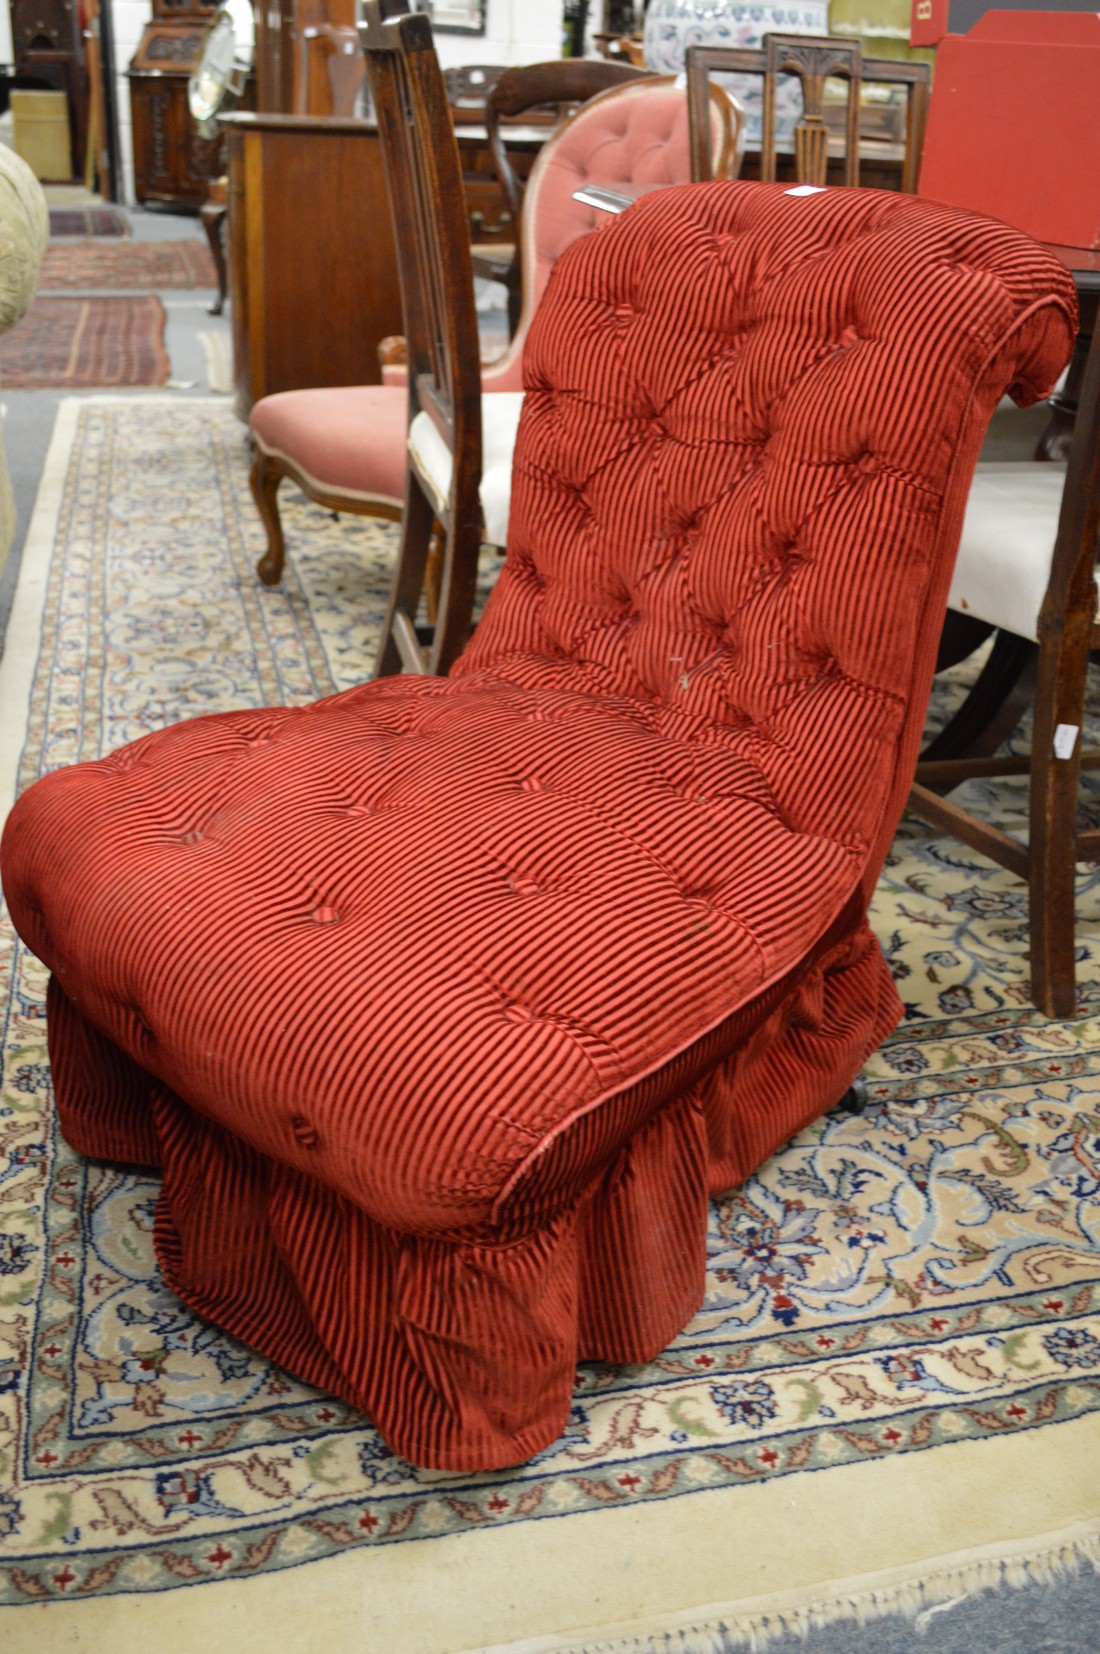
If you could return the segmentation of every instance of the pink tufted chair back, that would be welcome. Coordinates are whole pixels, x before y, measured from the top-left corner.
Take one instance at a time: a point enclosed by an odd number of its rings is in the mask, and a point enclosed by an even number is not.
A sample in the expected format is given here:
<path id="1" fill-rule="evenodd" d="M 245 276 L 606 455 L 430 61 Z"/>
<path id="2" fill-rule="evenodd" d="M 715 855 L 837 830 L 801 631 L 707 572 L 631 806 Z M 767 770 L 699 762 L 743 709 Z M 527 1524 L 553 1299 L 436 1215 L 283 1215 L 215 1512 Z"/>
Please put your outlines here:
<path id="1" fill-rule="evenodd" d="M 573 200 L 573 193 L 587 181 L 631 195 L 640 189 L 689 183 L 692 178 L 687 95 L 672 77 L 651 77 L 607 90 L 584 104 L 546 143 L 531 171 L 525 195 L 522 225 L 523 307 L 517 332 L 507 353 L 483 372 L 483 390 L 521 390 L 523 343 L 557 258 L 578 238 L 611 222 L 608 213 Z M 731 99 L 729 120 L 722 119 L 718 106 L 713 111 L 713 161 L 734 172 L 739 164 L 743 125 L 738 106 Z"/>

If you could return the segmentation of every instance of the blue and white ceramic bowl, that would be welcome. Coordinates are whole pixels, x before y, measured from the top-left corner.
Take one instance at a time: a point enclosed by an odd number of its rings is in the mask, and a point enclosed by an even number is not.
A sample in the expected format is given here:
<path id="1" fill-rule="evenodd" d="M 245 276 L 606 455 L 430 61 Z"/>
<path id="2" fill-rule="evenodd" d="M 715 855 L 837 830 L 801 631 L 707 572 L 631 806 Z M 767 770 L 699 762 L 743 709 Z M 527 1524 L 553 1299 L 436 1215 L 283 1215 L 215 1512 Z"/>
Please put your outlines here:
<path id="1" fill-rule="evenodd" d="M 688 46 L 698 44 L 759 48 L 768 32 L 828 35 L 828 0 L 801 0 L 797 4 L 769 3 L 765 0 L 748 3 L 737 0 L 650 0 L 645 22 L 644 41 L 646 66 L 658 73 L 677 74 L 682 71 Z M 756 75 L 731 75 L 723 79 L 746 111 L 746 142 L 756 146 L 761 138 L 762 80 Z M 777 91 L 776 132 L 779 143 L 790 139 L 803 110 L 798 77 L 783 76 Z"/>

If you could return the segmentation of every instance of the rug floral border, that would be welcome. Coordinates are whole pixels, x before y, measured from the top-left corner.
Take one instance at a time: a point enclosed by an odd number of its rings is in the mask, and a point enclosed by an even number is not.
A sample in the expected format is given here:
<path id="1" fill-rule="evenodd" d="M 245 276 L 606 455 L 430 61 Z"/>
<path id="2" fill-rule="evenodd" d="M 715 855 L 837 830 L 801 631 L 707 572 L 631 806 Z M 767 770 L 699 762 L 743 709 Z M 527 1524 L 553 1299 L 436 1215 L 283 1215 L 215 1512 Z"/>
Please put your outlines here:
<path id="1" fill-rule="evenodd" d="M 659 1501 L 1041 1429 L 1100 1411 L 1100 981 L 1084 985 L 1076 1021 L 1052 1025 L 1021 1002 L 1027 914 L 1012 880 L 902 832 L 883 880 L 879 930 L 910 1017 L 868 1064 L 869 1111 L 860 1121 L 833 1115 L 811 1127 L 742 1191 L 714 1205 L 708 1298 L 697 1320 L 647 1369 L 582 1367 L 566 1435 L 527 1465 L 489 1476 L 451 1477 L 413 1471 L 347 1405 L 315 1393 L 181 1311 L 146 1306 L 148 1180 L 81 1163 L 57 1137 L 49 1086 L 41 967 L 0 933 L 4 1073 L 0 1134 L 0 1602 L 17 1604 L 150 1591 L 283 1569 L 346 1551 Z M 247 701 L 306 698 L 336 686 L 367 645 L 348 617 L 347 584 L 388 568 L 387 531 L 287 505 L 291 568 L 283 591 L 260 591 L 250 574 L 258 549 L 238 428 L 228 413 L 145 404 L 140 412 L 81 409 L 62 507 L 42 634 L 42 661 L 53 695 L 34 698 L 21 780 L 130 737 L 164 718 L 147 694 L 172 616 L 112 604 L 110 582 L 129 595 L 149 568 L 184 592 L 179 634 L 191 648 L 190 595 L 198 590 L 213 619 L 207 660 L 224 661 L 231 645 L 249 657 L 235 692 Z M 110 1199 L 133 1202 L 135 1297 L 120 1297 L 132 1338 L 119 1353 L 95 1335 L 96 1212 Z M 230 1384 L 249 1380 L 249 1405 L 180 1417 L 157 1400 L 170 1350 L 197 1347 Z M 890 1269 L 891 1236 L 920 1225 L 898 1205 L 952 1196 L 927 1266 Z M 159 448 L 178 443 L 191 509 L 209 485 L 212 507 L 191 531 L 164 517 Z M 864 1295 L 857 1309 L 829 1296 L 828 1267 L 839 1257 Z M 108 531 L 110 514 L 144 528 L 139 556 Z M 383 603 L 375 587 L 354 612 L 375 625 Z M 208 709 L 198 671 L 184 715 Z M 85 644 L 103 632 L 108 660 L 92 661 Z M 79 1422 L 75 1408 L 91 1398 L 98 1423 Z M 1100 887 L 1094 877 L 1081 886 L 1093 907 Z M 1089 948 L 1080 975 L 1097 975 Z"/>

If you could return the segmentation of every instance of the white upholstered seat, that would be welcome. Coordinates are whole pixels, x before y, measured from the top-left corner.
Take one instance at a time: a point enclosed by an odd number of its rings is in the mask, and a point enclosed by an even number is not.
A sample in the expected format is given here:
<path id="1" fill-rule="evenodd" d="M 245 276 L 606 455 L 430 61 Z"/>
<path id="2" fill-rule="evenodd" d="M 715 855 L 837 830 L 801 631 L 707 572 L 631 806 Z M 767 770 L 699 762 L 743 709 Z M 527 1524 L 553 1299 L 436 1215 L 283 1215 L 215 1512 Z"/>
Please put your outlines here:
<path id="1" fill-rule="evenodd" d="M 1048 584 L 1065 480 L 1065 466 L 1045 462 L 979 463 L 970 492 L 958 555 L 948 601 L 949 607 L 1036 642 L 1039 614 Z"/>
<path id="2" fill-rule="evenodd" d="M 482 476 L 479 490 L 484 520 L 484 543 L 503 547 L 506 543 L 511 485 L 512 457 L 523 399 L 523 392 L 493 392 L 482 397 Z M 450 495 L 453 461 L 452 453 L 426 411 L 420 411 L 409 429 L 408 445 L 422 476 L 432 487 L 439 510 L 443 509 Z"/>

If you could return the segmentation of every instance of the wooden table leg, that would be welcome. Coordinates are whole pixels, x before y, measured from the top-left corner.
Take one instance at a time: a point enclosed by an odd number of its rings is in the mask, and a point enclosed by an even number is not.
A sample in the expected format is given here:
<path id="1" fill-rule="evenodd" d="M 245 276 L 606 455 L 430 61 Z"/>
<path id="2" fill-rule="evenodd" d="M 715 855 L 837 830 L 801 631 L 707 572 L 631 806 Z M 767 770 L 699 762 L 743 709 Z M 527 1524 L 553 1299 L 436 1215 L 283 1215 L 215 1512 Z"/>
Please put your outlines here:
<path id="1" fill-rule="evenodd" d="M 218 290 L 217 298 L 208 310 L 211 315 L 221 315 L 227 295 L 227 267 L 225 247 L 226 224 L 228 208 L 227 201 L 227 179 L 223 178 L 211 181 L 208 195 L 200 210 L 200 218 L 207 236 L 216 269 Z"/>
<path id="2" fill-rule="evenodd" d="M 965 700 L 938 735 L 921 752 L 921 761 L 991 756 L 1017 725 L 1034 696 L 1038 649 L 1036 644 L 999 630 L 987 660 Z"/>

